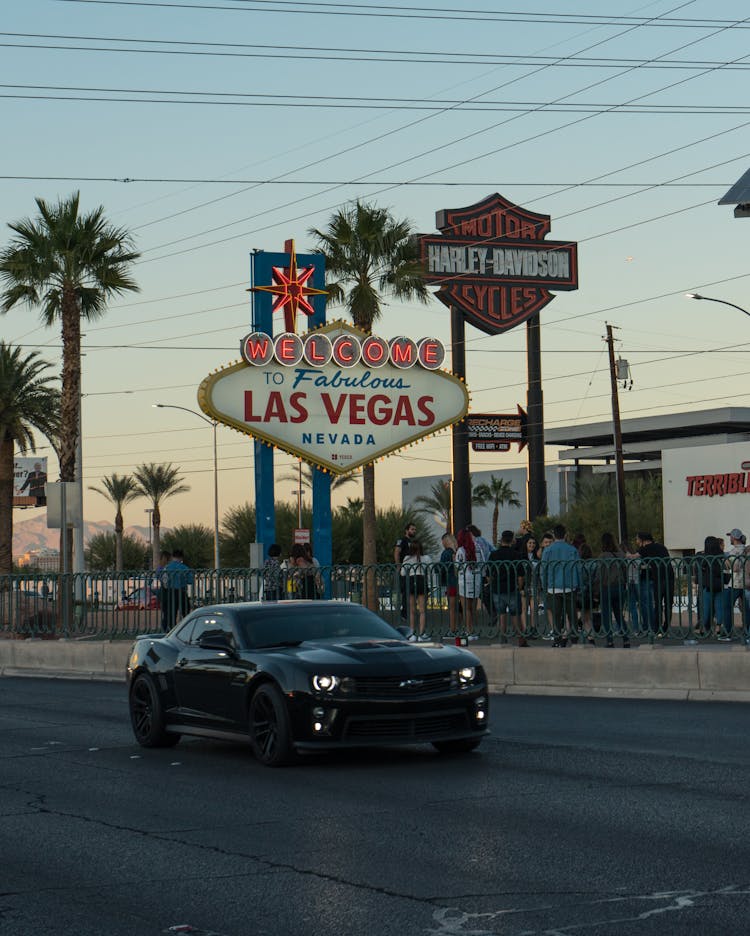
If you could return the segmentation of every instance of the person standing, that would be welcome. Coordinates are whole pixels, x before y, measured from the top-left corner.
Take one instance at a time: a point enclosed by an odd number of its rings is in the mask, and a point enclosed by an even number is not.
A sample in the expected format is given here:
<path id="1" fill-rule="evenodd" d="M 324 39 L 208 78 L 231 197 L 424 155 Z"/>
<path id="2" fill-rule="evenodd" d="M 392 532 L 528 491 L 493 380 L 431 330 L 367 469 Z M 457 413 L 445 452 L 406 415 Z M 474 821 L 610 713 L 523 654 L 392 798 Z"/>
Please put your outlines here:
<path id="1" fill-rule="evenodd" d="M 671 622 L 671 614 L 674 591 L 674 571 L 670 561 L 669 552 L 663 544 L 655 542 L 651 533 L 643 531 L 636 534 L 636 543 L 640 559 L 642 629 L 649 635 L 666 636 Z"/>
<path id="2" fill-rule="evenodd" d="M 456 538 L 450 533 L 444 533 L 441 540 L 443 548 L 439 560 L 440 565 L 439 569 L 441 581 L 444 587 L 448 606 L 450 635 L 455 636 L 457 632 L 458 606 L 457 591 L 457 578 L 455 564 L 455 555 L 457 548 Z"/>
<path id="3" fill-rule="evenodd" d="M 189 605 L 188 588 L 194 581 L 194 574 L 185 562 L 183 550 L 177 548 L 173 550 L 170 561 L 166 564 L 162 573 L 163 591 L 162 625 L 165 631 L 171 630 L 180 618 L 187 614 Z"/>
<path id="4" fill-rule="evenodd" d="M 617 547 L 613 534 L 606 532 L 602 535 L 600 560 L 597 574 L 602 626 L 608 647 L 614 647 L 612 620 L 614 616 L 618 635 L 622 636 L 623 648 L 628 648 L 630 644 L 623 613 L 624 596 L 626 584 L 625 554 Z"/>
<path id="5" fill-rule="evenodd" d="M 744 599 L 744 571 L 746 538 L 740 529 L 734 528 L 727 534 L 730 539 L 730 545 L 725 554 L 727 558 L 725 564 L 726 568 L 729 573 L 729 581 L 724 592 L 724 599 L 725 605 L 724 614 L 725 626 L 731 635 L 733 628 L 734 607 L 739 599 L 740 603 L 740 610 L 743 627 L 743 635 L 747 630 L 748 624 Z"/>
<path id="6" fill-rule="evenodd" d="M 565 647 L 568 640 L 572 643 L 577 642 L 576 628 L 576 593 L 580 587 L 580 558 L 577 550 L 570 544 L 566 542 L 566 527 L 559 523 L 553 530 L 554 542 L 544 549 L 540 565 L 541 576 L 546 595 L 544 607 L 551 608 L 554 634 L 553 647 Z"/>
<path id="7" fill-rule="evenodd" d="M 291 557 L 293 588 L 293 598 L 298 599 L 316 599 L 318 595 L 317 579 L 319 574 L 315 565 L 308 556 L 303 544 L 295 543 L 292 548 Z"/>
<path id="8" fill-rule="evenodd" d="M 519 556 L 513 546 L 514 535 L 512 530 L 503 530 L 499 546 L 490 553 L 489 559 L 491 568 L 490 574 L 492 591 L 497 608 L 501 643 L 507 643 L 510 624 L 510 632 L 516 632 L 518 647 L 527 647 L 528 643 L 521 631 L 520 621 L 521 603 L 521 591 L 524 585 L 523 567 L 519 567 Z"/>
<path id="9" fill-rule="evenodd" d="M 161 619 L 162 629 L 166 632 L 169 628 L 169 616 L 167 610 L 167 599 L 166 578 L 163 573 L 167 565 L 171 559 L 171 553 L 166 550 L 161 550 L 160 555 L 159 564 L 156 569 L 152 581 L 152 589 L 155 593 L 157 598 L 157 603 L 161 612 Z"/>
<path id="10" fill-rule="evenodd" d="M 400 617 L 403 622 L 407 622 L 408 618 L 408 595 L 405 589 L 406 583 L 403 576 L 400 575 L 401 565 L 405 558 L 409 555 L 412 542 L 416 536 L 417 530 L 416 525 L 412 522 L 408 522 L 405 528 L 404 534 L 396 543 L 394 549 L 394 559 L 399 577 L 400 597 Z"/>
<path id="11" fill-rule="evenodd" d="M 275 543 L 269 546 L 268 557 L 264 563 L 262 575 L 263 581 L 263 600 L 270 601 L 278 601 L 283 599 L 283 573 L 280 560 L 281 552 L 281 547 Z"/>
<path id="12" fill-rule="evenodd" d="M 544 531 L 539 543 L 536 554 L 539 561 L 536 570 L 537 591 L 539 598 L 535 611 L 536 624 L 535 628 L 545 641 L 552 641 L 555 636 L 554 632 L 552 612 L 551 606 L 543 600 L 544 588 L 541 577 L 541 560 L 545 550 L 555 541 L 552 531 Z M 546 621 L 541 626 L 539 622 L 542 611 L 543 613 L 542 622 Z"/>
<path id="13" fill-rule="evenodd" d="M 422 543 L 415 538 L 411 542 L 409 555 L 405 557 L 402 563 L 400 573 L 406 580 L 405 588 L 408 593 L 409 609 L 409 623 L 413 633 L 409 636 L 409 641 L 430 641 L 430 635 L 426 633 L 426 604 L 427 582 L 427 568 L 433 561 L 429 555 L 422 554 Z"/>
<path id="14" fill-rule="evenodd" d="M 493 547 L 487 539 L 483 537 L 480 529 L 475 524 L 470 524 L 468 528 L 474 539 L 478 560 L 481 564 L 482 570 L 482 585 L 481 602 L 484 606 L 489 616 L 490 621 L 494 621 L 496 617 L 493 596 L 493 590 L 490 583 L 489 569 L 487 564 L 489 560 Z"/>
<path id="15" fill-rule="evenodd" d="M 526 636 L 534 638 L 540 636 L 537 627 L 537 616 L 539 611 L 540 595 L 539 578 L 540 544 L 531 532 L 525 542 L 521 558 L 525 562 L 524 581 L 525 600 L 524 605 Z"/>
<path id="16" fill-rule="evenodd" d="M 470 641 L 476 640 L 477 636 L 474 632 L 475 612 L 478 601 L 481 596 L 482 584 L 482 573 L 481 564 L 478 560 L 475 542 L 469 528 L 459 531 L 457 538 L 458 547 L 455 557 L 458 585 L 458 590 L 463 612 L 465 630 Z"/>
<path id="17" fill-rule="evenodd" d="M 696 561 L 694 567 L 694 577 L 699 588 L 701 601 L 700 610 L 700 624 L 696 632 L 698 636 L 707 637 L 712 635 L 714 619 L 716 621 L 719 631 L 718 639 L 724 641 L 731 640 L 731 633 L 727 631 L 724 615 L 725 606 L 723 597 L 724 585 L 723 575 L 724 571 L 724 556 L 719 539 L 714 536 L 706 536 L 704 543 L 704 551 L 696 555 Z"/>

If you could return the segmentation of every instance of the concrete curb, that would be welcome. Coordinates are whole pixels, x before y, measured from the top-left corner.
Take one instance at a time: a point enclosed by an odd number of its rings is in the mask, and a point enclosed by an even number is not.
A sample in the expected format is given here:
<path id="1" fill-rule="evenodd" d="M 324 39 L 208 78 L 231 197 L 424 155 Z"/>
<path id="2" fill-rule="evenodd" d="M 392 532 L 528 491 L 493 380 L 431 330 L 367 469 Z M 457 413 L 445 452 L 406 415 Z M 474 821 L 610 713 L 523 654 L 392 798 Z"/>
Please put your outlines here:
<path id="1" fill-rule="evenodd" d="M 492 692 L 504 694 L 525 694 L 692 701 L 750 702 L 750 655 L 743 646 L 723 647 L 642 646 L 628 650 L 583 646 L 555 649 L 548 647 L 491 646 L 471 647 L 485 667 Z M 31 640 L 0 640 L 0 676 L 27 676 L 123 682 L 131 641 Z"/>

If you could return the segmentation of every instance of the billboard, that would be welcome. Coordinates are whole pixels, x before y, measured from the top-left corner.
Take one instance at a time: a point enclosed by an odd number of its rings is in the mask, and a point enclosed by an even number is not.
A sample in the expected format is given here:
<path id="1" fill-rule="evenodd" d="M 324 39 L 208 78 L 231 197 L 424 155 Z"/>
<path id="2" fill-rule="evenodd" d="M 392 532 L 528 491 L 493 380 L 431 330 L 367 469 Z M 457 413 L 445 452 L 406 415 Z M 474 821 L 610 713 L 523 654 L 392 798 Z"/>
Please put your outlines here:
<path id="1" fill-rule="evenodd" d="M 553 299 L 552 290 L 574 290 L 578 288 L 577 243 L 545 240 L 551 226 L 551 217 L 517 206 L 497 193 L 476 204 L 462 208 L 437 212 L 436 224 L 441 234 L 419 235 L 420 253 L 427 283 L 439 286 L 436 297 L 446 305 L 461 310 L 466 321 L 488 334 L 498 334 L 515 327 L 530 318 Z"/>
<path id="2" fill-rule="evenodd" d="M 467 417 L 468 437 L 474 451 L 498 451 L 505 452 L 509 451 L 511 442 L 517 442 L 519 452 L 526 446 L 527 413 L 517 404 L 517 413 L 503 414 L 472 414 Z"/>
<path id="3" fill-rule="evenodd" d="M 46 505 L 47 464 L 47 457 L 19 457 L 14 459 L 13 484 L 13 507 L 38 507 Z"/>
<path id="4" fill-rule="evenodd" d="M 275 338 L 258 332 L 245 337 L 241 344 L 243 360 L 207 377 L 199 387 L 198 400 L 203 411 L 222 423 L 264 441 L 335 474 L 344 474 L 462 420 L 468 409 L 468 392 L 463 381 L 440 369 L 446 352 L 439 340 L 428 338 L 417 341 L 403 337 L 386 341 L 339 321 L 303 336 L 285 332 Z"/>

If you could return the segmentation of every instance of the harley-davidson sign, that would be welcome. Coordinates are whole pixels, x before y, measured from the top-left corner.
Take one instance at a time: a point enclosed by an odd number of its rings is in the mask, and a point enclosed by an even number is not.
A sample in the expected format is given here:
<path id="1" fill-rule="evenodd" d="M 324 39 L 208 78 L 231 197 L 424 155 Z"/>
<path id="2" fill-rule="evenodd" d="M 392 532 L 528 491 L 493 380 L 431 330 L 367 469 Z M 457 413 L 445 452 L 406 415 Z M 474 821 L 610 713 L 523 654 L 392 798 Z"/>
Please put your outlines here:
<path id="1" fill-rule="evenodd" d="M 436 224 L 441 235 L 419 235 L 421 259 L 428 284 L 439 286 L 437 296 L 444 304 L 461 309 L 468 322 L 488 334 L 497 334 L 515 327 L 537 312 L 554 298 L 550 290 L 574 290 L 578 288 L 577 244 L 573 242 L 545 241 L 551 226 L 551 217 L 522 209 L 496 193 L 478 203 L 465 208 L 437 212 Z"/>
<path id="2" fill-rule="evenodd" d="M 468 409 L 468 393 L 463 382 L 440 368 L 446 351 L 437 339 L 394 338 L 389 342 L 339 322 L 302 336 L 287 332 L 276 337 L 254 332 L 241 340 L 242 360 L 204 379 L 197 394 L 202 410 L 218 421 L 253 436 L 334 473 L 341 475 L 463 419 Z"/>

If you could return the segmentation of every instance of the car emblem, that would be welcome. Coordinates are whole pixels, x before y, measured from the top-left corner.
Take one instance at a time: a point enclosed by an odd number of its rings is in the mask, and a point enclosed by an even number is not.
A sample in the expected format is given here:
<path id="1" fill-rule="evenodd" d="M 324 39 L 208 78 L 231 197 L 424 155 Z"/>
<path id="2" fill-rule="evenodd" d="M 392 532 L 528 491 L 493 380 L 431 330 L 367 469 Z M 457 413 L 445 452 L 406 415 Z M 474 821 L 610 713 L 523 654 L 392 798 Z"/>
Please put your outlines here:
<path id="1" fill-rule="evenodd" d="M 417 687 L 422 685 L 424 681 L 420 679 L 408 679 L 400 682 L 399 688 L 412 688 Z"/>

